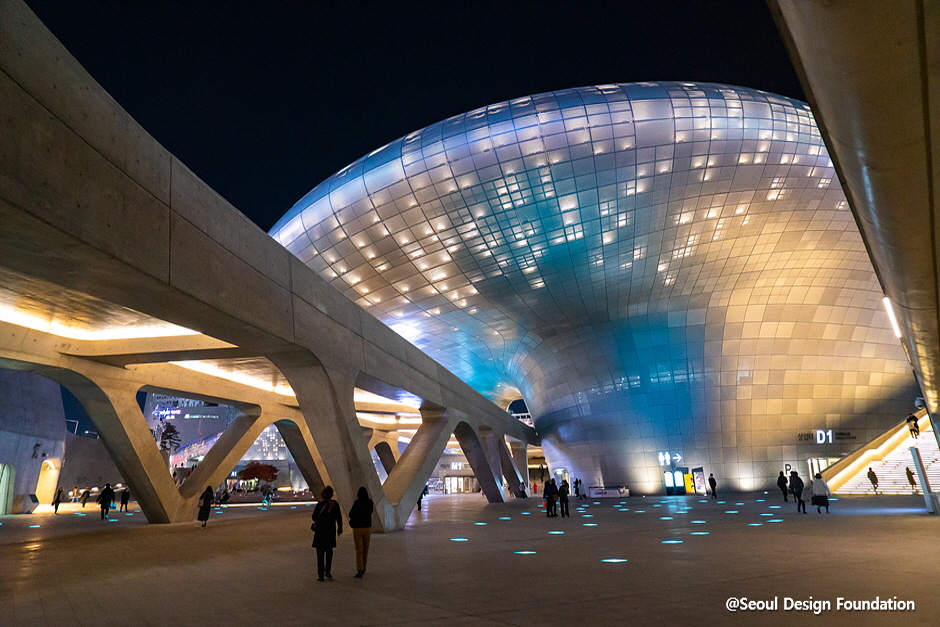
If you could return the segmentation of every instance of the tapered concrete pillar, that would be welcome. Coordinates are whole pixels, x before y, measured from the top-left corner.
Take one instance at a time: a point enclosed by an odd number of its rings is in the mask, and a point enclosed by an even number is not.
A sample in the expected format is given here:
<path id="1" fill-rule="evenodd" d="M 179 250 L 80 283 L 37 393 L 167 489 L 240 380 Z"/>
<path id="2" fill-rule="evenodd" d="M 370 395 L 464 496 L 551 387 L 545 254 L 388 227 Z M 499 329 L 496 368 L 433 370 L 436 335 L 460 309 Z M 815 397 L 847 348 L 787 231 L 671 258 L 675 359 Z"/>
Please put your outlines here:
<path id="1" fill-rule="evenodd" d="M 514 441 L 510 441 L 509 445 L 510 451 L 516 467 L 522 476 L 522 480 L 528 488 L 530 481 L 528 470 L 528 454 L 527 450 L 528 446 L 525 442 Z"/>
<path id="2" fill-rule="evenodd" d="M 195 512 L 195 498 L 191 503 L 181 496 L 176 486 L 136 400 L 138 386 L 114 381 L 97 383 L 75 372 L 58 370 L 51 372 L 38 371 L 59 382 L 78 398 L 94 424 L 99 436 L 121 474 L 128 483 L 142 511 L 149 522 L 158 523 L 181 522 L 193 519 Z"/>
<path id="3" fill-rule="evenodd" d="M 319 495 L 323 488 L 331 483 L 325 472 L 323 463 L 309 430 L 304 428 L 292 421 L 281 420 L 274 423 L 277 429 L 313 495 Z"/>
<path id="4" fill-rule="evenodd" d="M 422 424 L 409 444 L 396 463 L 383 486 L 387 499 L 382 515 L 385 519 L 386 528 L 398 528 L 403 527 L 417 503 L 418 499 L 449 441 L 451 420 L 444 408 L 426 407 L 421 408 Z"/>
<path id="5" fill-rule="evenodd" d="M 510 492 L 517 498 L 521 498 L 527 495 L 522 486 L 524 480 L 517 467 L 509 449 L 505 442 L 505 436 L 495 435 L 493 437 L 494 447 L 496 448 L 503 476 L 508 484 Z"/>
<path id="6" fill-rule="evenodd" d="M 374 449 L 387 475 L 390 474 L 394 468 L 396 461 L 393 450 L 387 441 L 382 440 L 375 444 Z"/>
<path id="7" fill-rule="evenodd" d="M 491 450 L 488 455 L 482 438 L 466 422 L 460 422 L 454 430 L 454 434 L 478 481 L 485 496 L 490 503 L 500 503 L 505 502 L 502 486 L 502 480 L 501 473 L 498 469 L 499 461 L 499 454 L 492 445 L 492 440 L 488 443 Z M 489 432 L 486 436 L 491 436 L 493 432 Z"/>
<path id="8" fill-rule="evenodd" d="M 267 356 L 286 378 L 294 391 L 303 419 L 313 438 L 322 460 L 322 465 L 335 492 L 335 498 L 345 510 L 352 504 L 359 487 L 365 486 L 379 511 L 385 504 L 385 496 L 375 470 L 355 411 L 354 398 L 354 376 L 324 368 L 312 353 L 303 350 Z M 378 517 L 373 521 L 378 531 L 386 531 L 385 520 Z"/>

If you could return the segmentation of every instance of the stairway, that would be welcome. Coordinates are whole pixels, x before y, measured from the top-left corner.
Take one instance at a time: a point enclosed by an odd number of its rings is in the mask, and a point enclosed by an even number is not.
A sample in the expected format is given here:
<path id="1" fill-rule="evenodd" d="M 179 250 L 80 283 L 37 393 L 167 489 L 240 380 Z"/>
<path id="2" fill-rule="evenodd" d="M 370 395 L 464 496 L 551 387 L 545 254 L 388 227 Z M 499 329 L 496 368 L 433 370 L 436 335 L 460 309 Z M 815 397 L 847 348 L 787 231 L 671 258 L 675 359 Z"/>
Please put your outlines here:
<path id="1" fill-rule="evenodd" d="M 918 484 L 917 493 L 921 493 L 916 469 L 909 449 L 912 445 L 918 447 L 925 466 L 929 482 L 933 490 L 940 490 L 940 453 L 934 433 L 926 420 L 921 423 L 920 437 L 915 439 L 909 435 L 902 439 L 900 443 L 879 460 L 871 460 L 834 492 L 840 495 L 865 494 L 873 494 L 873 488 L 867 476 L 868 468 L 872 468 L 878 478 L 878 494 L 912 494 L 913 491 L 908 481 L 905 469 L 910 467 Z M 900 427 L 907 432 L 907 425 Z"/>

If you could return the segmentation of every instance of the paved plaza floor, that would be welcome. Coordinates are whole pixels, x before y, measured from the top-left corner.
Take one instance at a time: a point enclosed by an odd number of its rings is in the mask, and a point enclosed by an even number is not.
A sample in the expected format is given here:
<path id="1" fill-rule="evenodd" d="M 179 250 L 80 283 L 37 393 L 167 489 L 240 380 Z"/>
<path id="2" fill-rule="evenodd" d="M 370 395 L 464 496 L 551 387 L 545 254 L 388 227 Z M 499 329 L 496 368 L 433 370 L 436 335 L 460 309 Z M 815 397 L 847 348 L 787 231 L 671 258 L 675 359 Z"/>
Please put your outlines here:
<path id="1" fill-rule="evenodd" d="M 832 514 L 800 514 L 777 493 L 726 494 L 716 501 L 693 496 L 612 499 L 572 502 L 570 518 L 546 518 L 534 498 L 490 506 L 478 495 L 430 496 L 405 530 L 373 537 L 367 574 L 356 580 L 352 534 L 343 534 L 335 553 L 332 581 L 318 583 L 309 527 L 310 505 L 230 508 L 213 514 L 205 531 L 196 524 L 147 525 L 138 511 L 103 522 L 92 507 L 65 506 L 58 515 L 0 516 L 0 626 L 81 625 L 260 625 L 456 625 L 796 625 L 938 625 L 940 614 L 936 578 L 940 554 L 940 517 L 926 515 L 919 496 L 873 496 L 844 498 L 832 503 Z M 838 608 L 839 597 L 853 601 L 914 601 L 915 610 L 853 611 Z M 730 598 L 777 603 L 777 609 L 730 612 L 726 606 Z M 792 601 L 830 603 L 819 612 L 786 608 Z"/>

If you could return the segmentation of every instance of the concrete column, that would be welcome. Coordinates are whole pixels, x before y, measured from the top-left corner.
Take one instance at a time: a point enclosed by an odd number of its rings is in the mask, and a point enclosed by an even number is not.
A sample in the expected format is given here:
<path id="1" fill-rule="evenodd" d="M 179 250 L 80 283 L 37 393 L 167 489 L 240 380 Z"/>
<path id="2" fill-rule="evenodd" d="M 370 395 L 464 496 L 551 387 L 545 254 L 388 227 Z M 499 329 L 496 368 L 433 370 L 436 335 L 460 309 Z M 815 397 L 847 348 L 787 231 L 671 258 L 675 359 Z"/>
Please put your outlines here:
<path id="1" fill-rule="evenodd" d="M 318 495 L 326 485 L 331 483 L 328 476 L 321 470 L 324 466 L 313 439 L 308 430 L 291 421 L 285 420 L 279 420 L 275 424 L 297 466 L 307 483 L 312 494 Z"/>
<path id="2" fill-rule="evenodd" d="M 465 422 L 461 422 L 456 426 L 454 433 L 464 454 L 471 466 L 485 496 L 490 503 L 501 503 L 505 501 L 502 489 L 501 473 L 497 470 L 499 462 L 497 452 L 493 450 L 489 458 L 479 435 Z"/>
<path id="3" fill-rule="evenodd" d="M 521 498 L 526 495 L 520 485 L 525 481 L 517 468 L 514 460 L 505 442 L 505 436 L 494 434 L 493 438 L 494 444 L 498 455 L 503 476 L 508 484 L 510 492 L 517 498 Z"/>
<path id="4" fill-rule="evenodd" d="M 75 372 L 57 370 L 51 373 L 43 373 L 64 385 L 79 399 L 94 424 L 99 436 L 122 475 L 128 483 L 137 502 L 149 522 L 165 523 L 192 520 L 195 514 L 195 497 L 189 502 L 180 495 L 167 466 L 148 427 L 136 399 L 138 386 L 114 381 L 97 383 Z"/>
<path id="5" fill-rule="evenodd" d="M 516 441 L 510 441 L 509 445 L 511 454 L 516 467 L 522 475 L 522 480 L 528 487 L 531 483 L 528 470 L 527 443 Z"/>
<path id="6" fill-rule="evenodd" d="M 322 466 L 336 494 L 335 498 L 345 510 L 351 505 L 360 486 L 365 486 L 379 511 L 385 504 L 385 498 L 355 412 L 354 398 L 355 376 L 325 368 L 311 352 L 299 350 L 267 356 L 287 379 L 295 393 L 300 410 L 322 459 Z M 379 530 L 387 530 L 383 519 L 374 521 Z"/>
<path id="7" fill-rule="evenodd" d="M 445 449 L 451 433 L 450 427 L 451 421 L 446 410 L 434 407 L 424 407 L 420 410 L 422 417 L 422 424 L 408 446 L 402 454 L 389 475 L 383 487 L 387 498 L 383 512 L 386 528 L 402 528 L 416 505 L 417 500 Z"/>
<path id="8" fill-rule="evenodd" d="M 374 449 L 387 475 L 390 474 L 395 466 L 396 460 L 392 449 L 388 442 L 383 440 L 375 444 Z"/>

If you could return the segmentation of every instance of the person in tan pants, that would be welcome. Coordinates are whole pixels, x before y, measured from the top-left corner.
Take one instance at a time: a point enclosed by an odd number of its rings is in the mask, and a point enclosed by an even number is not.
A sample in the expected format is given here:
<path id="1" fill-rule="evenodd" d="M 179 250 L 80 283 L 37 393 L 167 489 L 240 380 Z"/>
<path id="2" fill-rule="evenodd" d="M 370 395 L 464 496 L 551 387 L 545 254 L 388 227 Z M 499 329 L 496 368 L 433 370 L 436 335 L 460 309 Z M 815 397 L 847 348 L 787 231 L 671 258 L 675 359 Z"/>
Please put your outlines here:
<path id="1" fill-rule="evenodd" d="M 365 487 L 360 487 L 357 494 L 357 498 L 349 512 L 349 525 L 352 529 L 356 552 L 356 558 L 357 572 L 354 578 L 362 578 L 366 570 L 372 530 L 372 519 L 374 506 Z"/>

